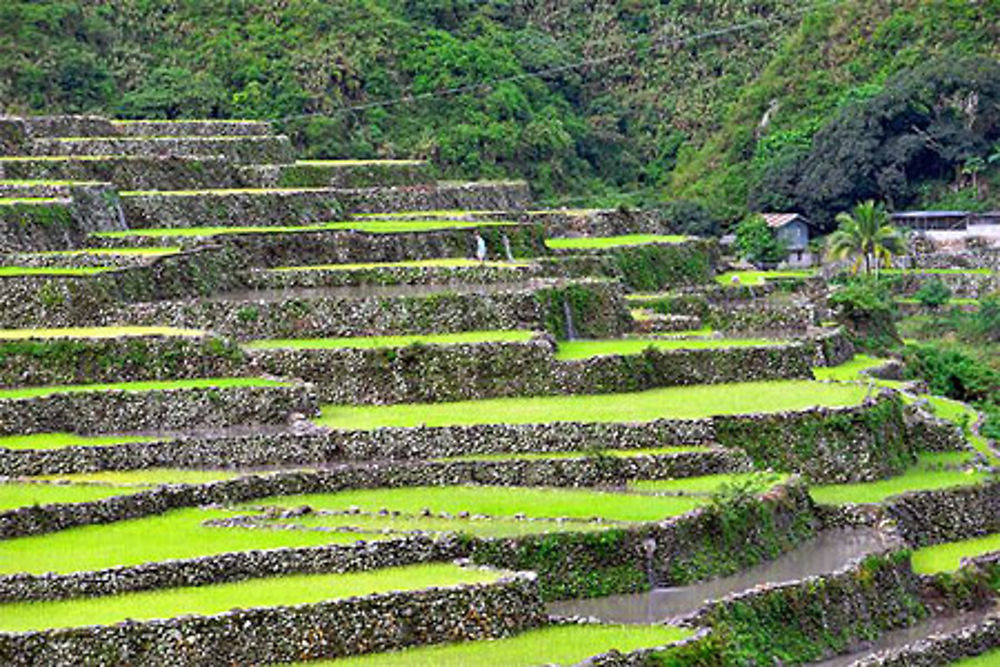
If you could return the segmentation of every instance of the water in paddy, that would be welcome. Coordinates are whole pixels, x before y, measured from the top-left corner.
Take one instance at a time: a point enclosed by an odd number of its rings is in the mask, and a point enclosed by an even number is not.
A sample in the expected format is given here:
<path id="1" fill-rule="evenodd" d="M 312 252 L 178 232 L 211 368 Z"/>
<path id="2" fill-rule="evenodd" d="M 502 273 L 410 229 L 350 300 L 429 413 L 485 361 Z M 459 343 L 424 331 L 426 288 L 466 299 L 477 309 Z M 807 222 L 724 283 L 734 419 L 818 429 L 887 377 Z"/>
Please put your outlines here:
<path id="1" fill-rule="evenodd" d="M 688 614 L 704 606 L 708 601 L 721 598 L 729 594 L 745 591 L 763 583 L 780 583 L 826 573 L 839 569 L 852 560 L 897 544 L 874 528 L 842 529 L 827 531 L 774 560 L 766 562 L 734 575 L 682 587 L 656 588 L 648 592 L 579 600 L 560 601 L 548 604 L 548 612 L 553 615 L 595 617 L 605 622 L 644 624 L 654 623 Z"/>
<path id="2" fill-rule="evenodd" d="M 534 289 L 545 285 L 541 281 L 530 280 L 488 284 L 470 283 L 460 283 L 443 285 L 413 284 L 388 285 L 374 284 L 328 287 L 297 287 L 255 290 L 240 290 L 223 293 L 206 299 L 210 301 L 234 301 L 279 302 L 291 299 L 316 299 L 323 298 L 352 299 L 372 297 L 422 296 L 445 292 L 462 294 L 471 293 L 491 293 Z"/>
<path id="3" fill-rule="evenodd" d="M 817 667 L 846 667 L 861 659 L 886 650 L 900 648 L 933 635 L 949 633 L 981 622 L 990 614 L 992 610 L 979 610 L 953 615 L 931 617 L 909 627 L 888 632 L 877 640 L 863 643 L 854 652 L 811 664 Z"/>

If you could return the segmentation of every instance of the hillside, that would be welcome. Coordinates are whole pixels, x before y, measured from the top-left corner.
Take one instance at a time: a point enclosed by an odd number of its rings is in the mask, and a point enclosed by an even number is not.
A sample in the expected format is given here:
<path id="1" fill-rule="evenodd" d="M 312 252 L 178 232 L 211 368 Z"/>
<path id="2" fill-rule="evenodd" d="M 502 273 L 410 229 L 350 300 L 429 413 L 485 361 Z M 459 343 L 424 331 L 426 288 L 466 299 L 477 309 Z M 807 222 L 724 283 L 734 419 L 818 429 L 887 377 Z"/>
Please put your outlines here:
<path id="1" fill-rule="evenodd" d="M 776 202 L 768 198 L 782 178 L 774 169 L 807 153 L 813 136 L 848 106 L 873 99 L 898 73 L 931 62 L 946 63 L 981 54 L 995 59 L 1000 51 L 1000 6 L 994 2 L 934 1 L 817 3 L 808 8 L 792 0 L 594 3 L 571 0 L 526 3 L 447 0 L 398 2 L 379 0 L 198 3 L 160 0 L 114 0 L 110 2 L 5 2 L 0 10 L 0 100 L 9 113 L 101 112 L 128 118 L 235 117 L 276 119 L 308 156 L 383 157 L 408 156 L 432 158 L 442 176 L 484 178 L 518 175 L 530 179 L 538 194 L 556 203 L 616 202 L 645 203 L 681 198 L 703 202 L 725 220 L 741 216 L 749 201 L 809 209 L 794 193 Z M 969 205 L 969 187 L 955 195 L 944 185 L 963 180 L 932 173 L 912 175 L 926 185 L 906 192 L 906 203 L 940 200 Z M 974 155 L 984 160 L 982 181 L 996 180 L 996 166 L 987 162 L 998 130 L 990 124 L 956 161 Z"/>

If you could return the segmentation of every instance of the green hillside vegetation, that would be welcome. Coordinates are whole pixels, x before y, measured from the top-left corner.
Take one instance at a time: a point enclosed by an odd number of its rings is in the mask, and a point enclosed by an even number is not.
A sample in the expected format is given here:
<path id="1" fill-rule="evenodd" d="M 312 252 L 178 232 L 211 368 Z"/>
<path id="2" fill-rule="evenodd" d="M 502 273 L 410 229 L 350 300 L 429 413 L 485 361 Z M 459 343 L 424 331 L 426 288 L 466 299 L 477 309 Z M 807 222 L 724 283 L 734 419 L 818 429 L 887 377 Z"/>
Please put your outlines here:
<path id="1" fill-rule="evenodd" d="M 479 3 L 470 0 L 382 3 L 379 0 L 296 0 L 265 9 L 249 1 L 180 4 L 115 0 L 105 3 L 11 1 L 1 7 L 0 96 L 8 112 L 107 112 L 124 118 L 280 118 L 305 158 L 428 158 L 439 175 L 454 178 L 528 177 L 542 195 L 576 205 L 588 203 L 647 203 L 679 196 L 705 205 L 721 218 L 740 218 L 749 200 L 755 207 L 785 207 L 791 204 L 821 217 L 846 197 L 889 195 L 897 205 L 942 201 L 961 207 L 989 205 L 979 199 L 967 177 L 957 179 L 957 168 L 976 157 L 984 162 L 997 138 L 996 119 L 984 112 L 946 156 L 927 151 L 931 143 L 896 141 L 890 136 L 860 138 L 850 130 L 911 98 L 913 109 L 938 108 L 942 117 L 917 114 L 908 128 L 961 129 L 951 105 L 924 107 L 925 100 L 950 98 L 949 87 L 980 92 L 980 108 L 986 110 L 995 89 L 995 73 L 958 59 L 997 55 L 1000 6 L 995 3 L 919 0 L 907 4 L 862 1 L 796 3 L 795 0 L 585 3 L 582 0 L 560 0 L 554 4 Z M 846 166 L 861 166 L 869 177 L 850 187 L 860 191 L 819 190 L 811 186 Z M 844 152 L 857 158 L 858 165 L 814 160 L 846 137 L 874 153 Z M 982 179 L 995 186 L 999 170 L 991 165 Z M 806 165 L 801 175 L 789 172 L 789 165 Z M 930 82 L 918 90 L 907 86 L 914 81 Z"/>

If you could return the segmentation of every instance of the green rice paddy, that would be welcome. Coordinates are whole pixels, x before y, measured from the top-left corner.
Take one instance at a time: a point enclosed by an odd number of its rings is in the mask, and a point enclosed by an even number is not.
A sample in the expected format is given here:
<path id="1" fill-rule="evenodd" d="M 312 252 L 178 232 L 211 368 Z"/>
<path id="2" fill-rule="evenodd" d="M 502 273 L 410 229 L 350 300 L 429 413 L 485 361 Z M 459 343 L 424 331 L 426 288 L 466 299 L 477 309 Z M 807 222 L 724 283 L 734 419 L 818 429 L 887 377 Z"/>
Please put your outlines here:
<path id="1" fill-rule="evenodd" d="M 453 210 L 401 211 L 377 213 L 362 213 L 354 214 L 354 218 L 365 219 L 395 219 L 418 218 L 430 219 L 437 218 L 458 218 L 478 215 L 503 213 L 502 211 L 492 210 L 467 210 L 451 209 Z"/>
<path id="2" fill-rule="evenodd" d="M 271 234 L 334 231 L 352 231 L 377 234 L 438 231 L 452 229 L 471 229 L 485 227 L 510 226 L 520 223 L 509 221 L 462 221 L 448 220 L 414 221 L 372 220 L 370 221 L 344 221 L 306 225 L 276 226 L 227 226 L 156 228 L 146 228 L 106 232 L 97 232 L 92 235 L 99 238 L 168 238 L 206 237 L 235 234 L 266 233 Z"/>
<path id="3" fill-rule="evenodd" d="M 0 277 L 19 277 L 42 276 L 66 277 L 94 275 L 111 271 L 118 267 L 45 267 L 23 266 L 0 266 Z"/>
<path id="4" fill-rule="evenodd" d="M 0 484 L 0 512 L 23 507 L 56 503 L 74 503 L 91 501 L 109 497 L 139 492 L 144 489 L 140 487 L 127 488 L 99 485 L 81 485 L 37 483 L 6 482 Z"/>
<path id="5" fill-rule="evenodd" d="M 552 249 L 593 249 L 652 244 L 657 243 L 677 244 L 689 240 L 689 237 L 677 235 L 636 234 L 608 237 L 551 238 L 546 240 L 546 246 Z"/>
<path id="6" fill-rule="evenodd" d="M 559 343 L 556 357 L 561 360 L 583 359 L 603 355 L 638 355 L 651 348 L 658 350 L 704 349 L 717 349 L 751 347 L 767 347 L 785 345 L 788 341 L 769 339 L 681 339 L 650 338 L 638 339 L 628 338 L 626 339 L 598 340 L 579 340 Z"/>
<path id="7" fill-rule="evenodd" d="M 936 467 L 944 463 L 952 463 L 946 458 L 937 458 L 932 454 L 921 454 L 917 464 L 907 469 L 903 474 L 884 480 L 862 483 L 819 485 L 810 487 L 810 493 L 816 502 L 829 505 L 880 503 L 893 496 L 912 491 L 936 490 L 978 484 L 988 480 L 989 476 L 985 473 L 974 470 L 955 470 Z"/>
<path id="8" fill-rule="evenodd" d="M 914 571 L 921 574 L 935 574 L 940 572 L 955 571 L 960 567 L 962 558 L 969 558 L 1000 551 L 1000 533 L 995 533 L 990 535 L 954 542 L 945 543 L 916 549 L 912 554 L 912 563 Z"/>
<path id="9" fill-rule="evenodd" d="M 605 395 L 577 395 L 510 398 L 428 404 L 401 404 L 385 406 L 326 405 L 317 421 L 320 425 L 341 429 L 372 429 L 383 427 L 441 426 L 508 423 L 517 424 L 564 422 L 641 422 L 663 419 L 699 418 L 708 416 L 798 410 L 816 406 L 834 407 L 856 405 L 866 396 L 866 387 L 854 384 L 821 383 L 810 381 L 779 381 L 669 387 L 640 392 Z"/>
<path id="10" fill-rule="evenodd" d="M 0 436 L 0 449 L 21 450 L 43 450 L 58 449 L 71 447 L 107 446 L 134 443 L 160 442 L 163 438 L 148 436 L 109 435 L 88 436 L 66 433 L 40 433 L 29 435 Z"/>
<path id="11" fill-rule="evenodd" d="M 725 486 L 747 482 L 761 478 L 759 472 L 744 473 L 722 474 L 663 480 L 641 480 L 628 483 L 629 489 L 647 493 L 666 494 L 711 495 Z M 789 476 L 775 474 L 767 477 L 766 481 L 769 486 L 774 486 L 787 480 Z"/>
<path id="12" fill-rule="evenodd" d="M 596 517 L 611 521 L 640 522 L 656 521 L 687 512 L 701 505 L 705 500 L 691 497 L 655 496 L 559 488 L 478 486 L 467 485 L 442 487 L 411 487 L 347 491 L 336 493 L 277 496 L 248 503 L 249 507 L 274 506 L 290 508 L 305 505 L 324 510 L 345 510 L 353 506 L 365 511 L 376 512 L 383 508 L 416 515 L 426 508 L 434 513 L 447 512 L 453 515 L 465 511 L 470 513 L 501 517 L 512 517 L 520 513 L 528 517 L 589 519 Z"/>
<path id="13" fill-rule="evenodd" d="M 856 381 L 868 379 L 861 372 L 886 364 L 887 360 L 866 355 L 858 354 L 848 361 L 837 366 L 823 367 L 814 367 L 813 372 L 815 379 L 826 381 Z"/>
<path id="14" fill-rule="evenodd" d="M 149 336 L 174 336 L 195 337 L 204 335 L 205 331 L 194 329 L 187 329 L 163 326 L 108 326 L 106 327 L 76 327 L 54 328 L 18 329 L 0 329 L 0 340 L 14 340 L 60 338 L 93 338 L 98 339 L 122 337 Z"/>
<path id="15" fill-rule="evenodd" d="M 763 285 L 769 279 L 803 279 L 811 277 L 815 275 L 815 271 L 811 270 L 776 270 L 774 271 L 736 271 L 720 274 L 715 277 L 716 282 L 723 285 L 733 285 L 734 277 L 739 285 Z"/>
<path id="16" fill-rule="evenodd" d="M 180 253 L 182 249 L 180 246 L 161 246 L 159 247 L 121 248 L 87 248 L 75 250 L 70 250 L 50 251 L 34 253 L 39 256 L 89 256 L 93 255 L 100 256 L 161 256 Z"/>
<path id="17" fill-rule="evenodd" d="M 231 510 L 186 508 L 166 512 L 159 515 L 104 524 L 75 527 L 51 533 L 0 541 L 0 573 L 27 572 L 31 573 L 87 571 L 175 559 L 185 559 L 238 551 L 351 543 L 361 539 L 371 540 L 384 539 L 382 535 L 303 531 L 277 531 L 203 526 L 202 521 L 232 517 L 235 513 Z"/>
<path id="18" fill-rule="evenodd" d="M 70 200 L 54 197 L 0 197 L 0 205 L 15 205 L 24 204 L 35 205 L 59 203 L 67 204 Z"/>
<path id="19" fill-rule="evenodd" d="M 190 389 L 248 387 L 276 387 L 291 386 L 286 382 L 261 378 L 211 378 L 164 381 L 147 381 L 106 384 L 67 385 L 36 387 L 25 387 L 13 389 L 0 389 L 0 399 L 22 399 L 64 394 L 118 390 L 136 392 Z"/>
<path id="20" fill-rule="evenodd" d="M 307 664 L 317 667 L 394 667 L 398 666 L 431 667 L 532 667 L 540 664 L 553 665 L 575 665 L 589 657 L 613 650 L 625 653 L 644 648 L 659 647 L 692 636 L 690 631 L 668 625 L 580 625 L 573 624 L 541 628 L 498 640 L 467 642 L 421 647 L 396 652 L 373 654 L 330 661 L 312 662 Z"/>
<path id="21" fill-rule="evenodd" d="M 276 272 L 301 271 L 342 271 L 405 268 L 429 268 L 433 267 L 454 268 L 484 267 L 497 268 L 521 268 L 529 266 L 528 262 L 481 261 L 471 259 L 457 258 L 438 258 L 432 259 L 394 262 L 376 263 L 332 264 L 279 267 L 268 270 Z"/>
<path id="22" fill-rule="evenodd" d="M 229 583 L 164 589 L 100 597 L 24 603 L 9 603 L 0 605 L 0 631 L 15 632 L 53 628 L 112 624 L 128 619 L 136 620 L 165 619 L 187 614 L 208 615 L 221 613 L 232 609 L 298 605 L 363 595 L 473 583 L 495 582 L 504 572 L 462 568 L 449 564 L 429 564 L 341 574 L 318 574 L 272 577 Z"/>
<path id="23" fill-rule="evenodd" d="M 30 480 L 55 481 L 85 485 L 142 486 L 147 487 L 168 484 L 201 484 L 214 481 L 232 479 L 241 476 L 239 472 L 231 470 L 152 468 L 143 468 L 131 470 L 114 470 L 78 473 L 68 473 L 34 476 Z"/>
<path id="24" fill-rule="evenodd" d="M 402 347 L 416 344 L 433 345 L 468 344 L 495 342 L 526 342 L 532 339 L 536 332 L 519 330 L 495 330 L 493 331 L 479 331 L 444 334 L 385 336 L 310 339 L 268 339 L 249 342 L 244 347 L 251 349 L 364 349 Z"/>

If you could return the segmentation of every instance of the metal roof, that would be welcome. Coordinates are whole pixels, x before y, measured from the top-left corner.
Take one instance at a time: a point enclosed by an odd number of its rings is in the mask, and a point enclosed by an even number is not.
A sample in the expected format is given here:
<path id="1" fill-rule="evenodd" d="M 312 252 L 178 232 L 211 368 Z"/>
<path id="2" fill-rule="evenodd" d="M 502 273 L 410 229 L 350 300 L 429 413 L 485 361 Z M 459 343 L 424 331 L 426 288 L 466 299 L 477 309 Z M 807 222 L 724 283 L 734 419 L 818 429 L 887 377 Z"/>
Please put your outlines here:
<path id="1" fill-rule="evenodd" d="M 760 213 L 770 228 L 779 228 L 797 220 L 799 220 L 808 225 L 812 224 L 805 217 L 797 213 Z"/>

